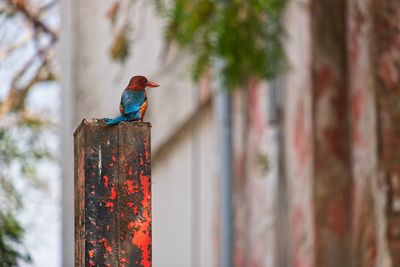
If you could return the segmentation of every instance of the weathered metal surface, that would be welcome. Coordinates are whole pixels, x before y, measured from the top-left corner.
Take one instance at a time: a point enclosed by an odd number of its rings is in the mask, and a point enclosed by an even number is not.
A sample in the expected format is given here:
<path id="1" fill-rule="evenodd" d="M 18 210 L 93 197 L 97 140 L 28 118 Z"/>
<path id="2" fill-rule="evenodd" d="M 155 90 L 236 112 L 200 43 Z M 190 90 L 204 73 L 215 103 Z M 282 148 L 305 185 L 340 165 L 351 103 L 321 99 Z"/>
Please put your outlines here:
<path id="1" fill-rule="evenodd" d="M 392 266 L 400 266 L 400 164 L 400 77 L 399 73 L 400 59 L 399 44 L 400 46 L 400 8 L 399 1 L 393 0 L 372 0 L 373 14 L 373 31 L 375 73 L 376 82 L 375 80 L 378 108 L 378 143 L 379 175 L 383 183 L 387 188 L 387 205 L 386 209 L 387 223 L 387 229 L 386 236 L 392 263 Z"/>
<path id="2" fill-rule="evenodd" d="M 344 0 L 328 0 L 324 1 L 313 1 L 311 5 L 312 11 L 313 73 L 313 120 L 314 142 L 314 183 L 313 187 L 314 195 L 314 210 L 316 242 L 316 259 L 315 264 L 320 267 L 327 266 L 350 266 L 350 242 L 351 226 L 350 222 L 351 210 L 351 186 L 352 188 L 350 157 L 349 138 L 348 109 L 347 103 L 346 72 L 347 67 L 346 56 L 346 6 Z"/>
<path id="3" fill-rule="evenodd" d="M 232 266 L 279 266 L 274 260 L 275 247 L 274 238 L 274 227 L 275 215 L 274 200 L 276 192 L 276 149 L 272 148 L 275 144 L 274 129 L 269 125 L 266 110 L 268 89 L 266 84 L 256 80 L 250 80 L 244 90 L 235 91 L 232 95 L 233 128 L 234 146 L 234 169 L 234 217 L 234 261 Z"/>
<path id="4" fill-rule="evenodd" d="M 311 27 L 311 14 L 309 6 L 311 1 L 306 0 L 300 5 L 294 1 L 290 1 L 285 18 L 290 42 L 286 42 L 286 49 L 292 70 L 286 75 L 286 84 L 284 108 L 285 136 L 285 163 L 288 183 L 290 240 L 291 246 L 288 250 L 291 255 L 288 266 L 301 267 L 308 267 L 315 266 L 315 238 L 313 212 L 312 168 L 314 159 L 313 157 L 312 102 L 311 62 L 312 58 Z"/>
<path id="5" fill-rule="evenodd" d="M 150 150 L 150 124 L 137 122 L 129 123 L 121 123 L 115 126 L 107 126 L 96 120 L 84 120 L 78 128 L 75 134 L 75 266 L 151 266 L 152 259 L 151 250 L 151 203 Z"/>
<path id="6" fill-rule="evenodd" d="M 377 266 L 386 267 L 385 261 L 384 228 L 384 211 L 379 195 L 384 195 L 384 189 L 378 181 L 377 164 L 377 145 L 376 98 L 374 82 L 374 69 L 372 57 L 372 43 L 371 32 L 372 28 L 371 5 L 371 0 L 348 1 L 348 10 L 347 14 L 348 22 L 348 37 L 347 41 L 348 51 L 348 63 L 349 77 L 348 81 L 349 91 L 348 101 L 350 120 L 350 143 L 352 151 L 351 156 L 353 182 L 352 187 L 352 239 L 351 246 L 352 266 L 368 267 Z"/>
<path id="7" fill-rule="evenodd" d="M 293 70 L 288 76 L 286 116 L 287 169 L 291 200 L 290 215 L 292 219 L 293 266 L 400 266 L 400 203 L 400 140 L 400 108 L 399 70 L 400 58 L 399 47 L 400 33 L 400 6 L 396 0 L 356 0 L 352 1 L 315 1 L 302 13 L 298 10 L 295 16 L 291 7 L 289 33 L 295 45 L 288 44 L 288 55 L 293 65 Z M 312 19 L 312 35 L 302 34 L 293 24 L 299 25 L 303 22 L 303 30 L 308 28 L 304 21 Z M 313 60 L 311 78 L 307 76 L 308 58 Z M 311 101 L 313 112 L 309 113 L 309 82 L 313 90 Z M 311 205 L 307 202 L 310 190 L 312 194 Z M 312 121 L 312 134 L 308 131 Z"/>

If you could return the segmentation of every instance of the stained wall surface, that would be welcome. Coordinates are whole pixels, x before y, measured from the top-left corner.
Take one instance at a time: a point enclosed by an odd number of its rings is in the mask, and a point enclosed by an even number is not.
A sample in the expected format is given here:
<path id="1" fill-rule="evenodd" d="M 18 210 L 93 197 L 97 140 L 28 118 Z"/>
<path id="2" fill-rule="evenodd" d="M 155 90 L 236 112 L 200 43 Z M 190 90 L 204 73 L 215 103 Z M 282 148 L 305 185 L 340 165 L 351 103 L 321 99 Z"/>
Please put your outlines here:
<path id="1" fill-rule="evenodd" d="M 284 44 L 290 68 L 281 78 L 282 106 L 271 93 L 274 85 L 252 80 L 232 96 L 233 146 L 234 261 L 236 266 L 378 266 L 387 267 L 399 265 L 399 166 L 398 144 L 400 137 L 398 122 L 400 106 L 398 80 L 400 8 L 395 0 L 317 1 L 302 0 L 289 2 L 283 18 L 287 34 Z M 108 117 L 117 115 L 120 93 L 131 75 L 141 73 L 160 83 L 161 87 L 148 92 L 150 105 L 146 119 L 152 123 L 153 237 L 153 261 L 156 266 L 217 266 L 219 243 L 219 175 L 222 167 L 219 162 L 218 122 L 215 115 L 213 78 L 210 74 L 195 86 L 190 80 L 190 54 L 172 46 L 165 55 L 162 23 L 150 3 L 138 2 L 131 13 L 134 39 L 131 56 L 124 64 L 113 62 L 108 55 L 114 33 L 106 14 L 111 6 L 111 2 L 64 0 L 62 4 L 63 33 L 60 47 L 63 77 L 63 122 L 64 232 L 64 266 L 71 266 L 73 242 L 72 134 L 82 117 Z M 274 104 L 281 108 L 283 121 L 274 119 Z M 121 1 L 123 8 L 132 1 Z"/>

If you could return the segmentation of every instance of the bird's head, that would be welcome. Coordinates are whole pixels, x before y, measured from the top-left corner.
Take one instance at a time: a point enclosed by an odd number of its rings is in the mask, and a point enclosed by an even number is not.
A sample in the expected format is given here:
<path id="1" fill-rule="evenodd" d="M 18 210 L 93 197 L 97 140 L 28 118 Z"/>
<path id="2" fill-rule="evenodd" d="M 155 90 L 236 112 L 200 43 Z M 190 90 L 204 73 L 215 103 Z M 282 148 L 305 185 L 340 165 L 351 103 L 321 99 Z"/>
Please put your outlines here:
<path id="1" fill-rule="evenodd" d="M 148 80 L 146 77 L 142 76 L 135 76 L 131 78 L 129 83 L 126 89 L 130 90 L 137 91 L 145 90 L 147 86 L 148 87 L 157 87 L 160 85 L 156 83 L 149 81 Z"/>

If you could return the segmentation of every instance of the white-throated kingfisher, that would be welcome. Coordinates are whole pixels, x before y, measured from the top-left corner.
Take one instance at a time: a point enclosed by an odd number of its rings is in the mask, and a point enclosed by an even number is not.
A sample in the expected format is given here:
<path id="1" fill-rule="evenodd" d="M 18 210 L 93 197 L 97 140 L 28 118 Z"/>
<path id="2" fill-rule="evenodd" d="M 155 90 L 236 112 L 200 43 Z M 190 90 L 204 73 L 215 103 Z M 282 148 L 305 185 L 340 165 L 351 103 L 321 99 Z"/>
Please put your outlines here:
<path id="1" fill-rule="evenodd" d="M 147 109 L 148 103 L 146 91 L 146 87 L 158 87 L 159 84 L 149 81 L 146 77 L 142 76 L 135 76 L 130 79 L 130 81 L 126 88 L 122 94 L 119 108 L 121 115 L 113 119 L 105 118 L 104 121 L 107 125 L 113 125 L 123 121 L 143 121 L 144 116 Z"/>

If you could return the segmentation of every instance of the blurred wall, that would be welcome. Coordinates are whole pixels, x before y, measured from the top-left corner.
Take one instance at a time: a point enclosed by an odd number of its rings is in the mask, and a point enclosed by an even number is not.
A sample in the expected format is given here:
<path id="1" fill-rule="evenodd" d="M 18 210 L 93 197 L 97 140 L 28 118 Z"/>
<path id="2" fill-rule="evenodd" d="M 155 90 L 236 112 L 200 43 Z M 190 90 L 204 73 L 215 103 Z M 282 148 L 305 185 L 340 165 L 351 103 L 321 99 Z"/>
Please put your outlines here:
<path id="1" fill-rule="evenodd" d="M 398 86 L 399 59 L 398 46 L 400 21 L 399 17 L 400 7 L 395 1 L 354 1 L 330 0 L 326 1 L 291 1 L 285 17 L 288 34 L 286 44 L 287 54 L 292 68 L 286 77 L 285 129 L 286 163 L 288 186 L 290 234 L 292 238 L 291 255 L 292 266 L 400 266 L 399 225 L 399 175 L 400 157 L 398 148 L 400 137 L 398 126 L 400 100 Z"/>
<path id="2" fill-rule="evenodd" d="M 281 93 L 284 97 L 282 106 L 274 94 L 276 87 L 252 79 L 244 88 L 233 93 L 233 118 L 234 218 L 234 266 L 383 266 L 399 266 L 399 194 L 399 105 L 398 75 L 399 6 L 390 0 L 347 1 L 341 0 L 313 1 L 289 1 L 284 18 L 287 34 L 285 43 L 290 69 L 283 78 Z M 110 117 L 116 115 L 121 92 L 132 74 L 143 74 L 160 83 L 162 87 L 149 91 L 150 106 L 146 119 L 152 122 L 153 206 L 153 266 L 218 266 L 219 224 L 219 150 L 213 100 L 212 76 L 208 75 L 196 86 L 189 79 L 190 55 L 173 47 L 165 54 L 162 38 L 162 22 L 154 13 L 153 7 L 144 1 L 137 3 L 132 14 L 135 35 L 131 57 L 123 65 L 110 61 L 109 52 L 113 34 L 106 14 L 112 2 L 64 0 L 62 11 L 63 22 L 61 47 L 63 87 L 64 217 L 64 266 L 73 266 L 73 198 L 72 133 L 83 117 Z M 282 122 L 276 114 L 281 108 L 284 116 Z M 131 1 L 122 1 L 123 7 Z"/>

